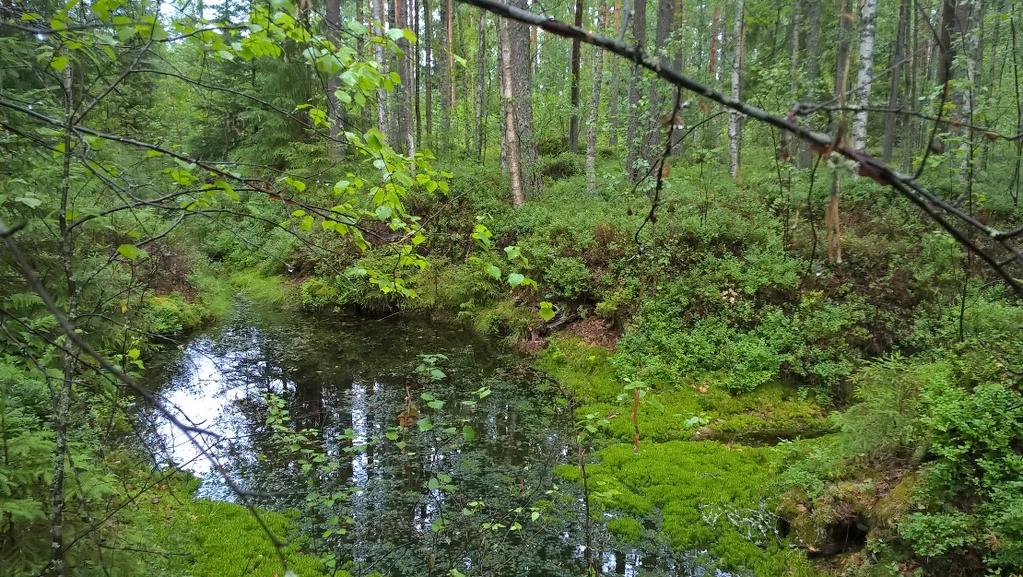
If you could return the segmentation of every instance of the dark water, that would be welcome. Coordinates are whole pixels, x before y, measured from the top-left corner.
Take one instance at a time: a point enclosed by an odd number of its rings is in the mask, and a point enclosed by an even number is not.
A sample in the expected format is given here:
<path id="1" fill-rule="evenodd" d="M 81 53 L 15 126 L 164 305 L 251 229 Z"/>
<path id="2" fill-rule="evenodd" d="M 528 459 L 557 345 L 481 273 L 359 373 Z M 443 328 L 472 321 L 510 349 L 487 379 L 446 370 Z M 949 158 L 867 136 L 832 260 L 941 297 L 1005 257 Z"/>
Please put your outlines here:
<path id="1" fill-rule="evenodd" d="M 204 441 L 225 471 L 263 508 L 300 510 L 300 529 L 311 539 L 313 548 L 345 562 L 354 575 L 449 575 L 452 568 L 469 575 L 585 575 L 583 513 L 577 486 L 554 475 L 556 466 L 576 463 L 570 413 L 551 382 L 530 369 L 524 360 L 457 325 L 401 318 L 345 322 L 256 310 L 242 304 L 228 325 L 192 339 L 182 351 L 169 352 L 151 367 L 151 384 L 189 420 L 221 436 Z M 653 544 L 645 549 L 659 555 L 617 550 L 607 533 L 596 527 L 591 538 L 603 573 L 627 575 L 708 575 Z M 154 444 L 167 458 L 202 479 L 199 496 L 216 499 L 238 499 L 206 458 L 166 421 L 150 416 L 155 424 Z M 280 399 L 291 418 L 276 434 L 268 423 L 271 399 Z M 422 355 L 444 355 L 425 367 Z M 305 440 L 288 435 L 301 430 Z M 411 403 L 419 415 L 409 418 Z"/>

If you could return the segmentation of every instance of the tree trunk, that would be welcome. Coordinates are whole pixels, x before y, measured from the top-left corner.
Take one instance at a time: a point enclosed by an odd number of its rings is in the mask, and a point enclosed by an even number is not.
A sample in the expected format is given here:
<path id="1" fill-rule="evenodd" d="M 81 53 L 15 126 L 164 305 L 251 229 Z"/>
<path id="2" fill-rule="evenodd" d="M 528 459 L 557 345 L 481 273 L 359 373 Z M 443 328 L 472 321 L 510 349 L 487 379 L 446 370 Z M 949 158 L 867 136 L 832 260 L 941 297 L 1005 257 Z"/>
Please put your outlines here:
<path id="1" fill-rule="evenodd" d="M 333 139 L 337 139 L 344 123 L 344 113 L 339 104 L 335 93 L 340 86 L 339 75 L 327 73 L 326 87 L 328 107 L 331 119 L 330 134 Z M 326 36 L 336 49 L 341 48 L 340 33 L 340 0 L 326 0 L 324 18 L 326 29 Z M 341 151 L 335 142 L 331 142 L 331 150 L 337 152 Z"/>
<path id="2" fill-rule="evenodd" d="M 609 98 L 608 112 L 611 122 L 609 123 L 608 136 L 609 145 L 612 149 L 617 150 L 618 144 L 618 134 L 621 123 L 620 99 L 621 91 L 620 87 L 621 65 L 618 58 L 612 58 L 609 64 L 611 71 L 608 85 L 610 93 Z M 622 14 L 622 0 L 616 0 L 612 20 L 611 30 L 616 31 L 620 29 Z"/>
<path id="3" fill-rule="evenodd" d="M 820 95 L 821 73 L 820 67 L 821 53 L 821 5 L 824 0 L 808 0 L 805 13 L 807 26 L 806 57 L 806 100 L 811 101 L 817 101 Z M 799 154 L 799 167 L 808 168 L 812 162 L 812 150 L 804 143 L 800 143 Z"/>
<path id="4" fill-rule="evenodd" d="M 873 81 L 873 69 L 876 22 L 877 0 L 864 0 L 862 10 L 858 70 L 856 84 L 853 91 L 853 107 L 860 109 L 868 105 Z M 853 147 L 857 149 L 865 149 L 866 143 L 868 114 L 867 110 L 857 110 L 854 114 L 851 133 Z"/>
<path id="5" fill-rule="evenodd" d="M 447 32 L 446 36 L 447 40 L 446 54 L 447 60 L 447 87 L 449 92 L 448 101 L 452 109 L 449 114 L 454 115 L 454 108 L 457 102 L 456 93 L 456 72 L 454 54 L 454 21 L 456 8 L 452 0 L 446 0 L 447 4 L 446 26 Z"/>
<path id="6" fill-rule="evenodd" d="M 850 58 L 853 15 L 851 0 L 839 0 L 840 8 L 840 21 L 838 46 L 836 54 L 836 69 L 834 95 L 839 108 L 845 108 L 846 100 L 849 62 Z M 832 186 L 825 218 L 828 242 L 828 255 L 829 261 L 835 264 L 842 264 L 842 257 L 840 241 L 841 233 L 841 219 L 839 209 L 839 198 L 841 190 L 841 180 L 840 171 L 836 170 L 832 172 Z M 840 115 L 834 126 L 835 140 L 841 140 L 845 131 L 846 122 L 844 115 Z"/>
<path id="7" fill-rule="evenodd" d="M 672 12 L 674 16 L 674 22 L 672 27 L 677 33 L 670 33 L 668 42 L 677 45 L 672 66 L 675 71 L 684 74 L 687 58 L 687 47 L 684 41 L 685 37 L 686 21 L 683 0 L 673 0 Z M 675 127 L 684 124 L 681 110 L 677 111 L 679 117 L 672 120 L 675 124 L 668 135 L 673 139 L 671 154 L 677 156 L 683 154 L 684 144 L 684 131 L 680 131 L 675 139 Z"/>
<path id="8" fill-rule="evenodd" d="M 735 8 L 734 35 L 733 42 L 735 47 L 732 64 L 731 77 L 731 97 L 737 101 L 741 100 L 742 71 L 744 58 L 744 0 L 737 0 Z M 732 177 L 741 183 L 741 156 L 742 118 L 741 114 L 735 111 L 730 111 L 728 128 L 729 138 L 729 170 Z"/>
<path id="9" fill-rule="evenodd" d="M 790 90 L 793 95 L 798 95 L 800 88 L 799 78 L 800 74 L 800 49 L 801 15 L 800 8 L 801 0 L 793 0 L 791 16 L 789 25 L 790 69 Z M 795 153 L 800 144 L 800 139 L 791 133 L 785 135 L 785 150 L 782 156 L 786 157 Z"/>
<path id="10" fill-rule="evenodd" d="M 423 10 L 425 41 L 425 62 L 424 66 L 425 72 L 425 100 L 424 104 L 425 110 L 425 123 L 426 141 L 428 146 L 433 146 L 433 80 L 435 69 L 433 61 L 433 52 L 432 47 L 434 42 L 432 24 L 433 19 L 430 0 L 423 0 Z"/>
<path id="11" fill-rule="evenodd" d="M 380 131 L 386 135 L 388 131 L 386 107 L 387 102 L 386 91 L 382 88 L 378 88 L 376 92 L 377 94 L 377 126 Z M 384 8 L 384 0 L 373 0 L 374 18 L 375 22 L 374 27 L 376 28 L 375 33 L 382 36 L 384 32 L 383 26 L 385 21 Z M 382 45 L 377 44 L 374 51 L 376 63 L 380 72 L 383 74 L 386 70 Z"/>
<path id="12" fill-rule="evenodd" d="M 440 81 L 440 127 L 441 131 L 439 148 L 447 151 L 449 142 L 451 125 L 451 116 L 453 104 L 452 94 L 453 74 L 450 55 L 451 43 L 448 22 L 450 15 L 450 0 L 437 0 L 440 4 L 440 12 L 441 24 L 439 34 L 444 53 L 438 59 L 438 65 Z"/>
<path id="13" fill-rule="evenodd" d="M 406 38 L 400 38 L 397 43 L 402 52 L 398 64 L 398 71 L 400 79 L 399 87 L 400 93 L 398 116 L 399 138 L 404 139 L 404 148 L 403 152 L 411 158 L 415 158 L 416 146 L 415 129 L 412 114 L 414 107 L 414 96 L 412 84 L 412 46 Z M 402 30 L 407 27 L 405 0 L 394 0 L 394 13 L 395 25 Z"/>
<path id="14" fill-rule="evenodd" d="M 580 67 L 581 41 L 577 38 L 572 40 L 572 45 L 570 61 L 571 71 L 570 104 L 571 110 L 568 148 L 573 153 L 578 152 L 579 114 Z M 575 25 L 578 29 L 582 27 L 584 4 L 583 0 L 575 0 Z"/>
<path id="15" fill-rule="evenodd" d="M 593 57 L 593 69 L 591 95 L 591 102 L 587 130 L 586 170 L 587 193 L 596 194 L 596 147 L 598 132 L 598 124 L 602 78 L 603 50 L 595 47 Z M 600 0 L 598 11 L 599 19 L 597 30 L 603 34 L 607 19 L 607 11 L 606 0 Z"/>
<path id="16" fill-rule="evenodd" d="M 912 16 L 910 12 L 912 0 L 902 0 L 900 4 L 899 18 L 895 42 L 893 49 L 891 67 L 891 76 L 888 99 L 888 108 L 894 110 L 900 102 L 900 84 L 904 81 L 903 74 L 907 40 L 909 22 Z M 886 117 L 882 157 L 885 163 L 889 163 L 893 155 L 895 140 L 895 127 L 902 124 L 901 118 L 893 112 L 888 112 Z"/>
<path id="17" fill-rule="evenodd" d="M 626 145 L 628 149 L 626 160 L 626 169 L 631 180 L 635 180 L 640 176 L 636 162 L 639 157 L 639 152 L 642 147 L 642 137 L 639 133 L 640 123 L 640 112 L 639 107 L 641 95 L 640 90 L 640 84 L 641 74 L 638 66 L 631 66 L 632 71 L 629 89 L 629 115 L 626 136 Z M 633 27 L 633 42 L 641 49 L 645 48 L 646 14 L 646 0 L 635 0 L 634 13 L 632 17 Z"/>
<path id="18" fill-rule="evenodd" d="M 505 98 L 506 82 L 507 79 L 503 67 L 503 53 L 504 47 L 507 42 L 507 31 L 501 29 L 502 18 L 495 18 L 497 45 L 496 57 L 499 85 L 498 104 L 499 102 L 499 112 L 498 116 L 499 122 L 500 147 L 499 154 L 499 165 L 502 171 L 508 170 L 507 122 L 508 116 L 504 108 L 506 104 Z"/>
<path id="19" fill-rule="evenodd" d="M 512 203 L 514 207 L 521 207 L 525 201 L 520 165 L 518 140 L 516 132 L 515 107 L 513 93 L 511 88 L 513 83 L 512 73 L 513 63 L 509 29 L 512 21 L 498 18 L 498 23 L 501 45 L 502 104 L 504 111 L 504 129 L 508 168 L 510 175 Z"/>
<path id="20" fill-rule="evenodd" d="M 486 11 L 479 9 L 477 62 L 475 90 L 475 100 L 476 104 L 475 117 L 475 129 L 476 159 L 481 162 L 483 161 L 485 100 L 486 54 Z"/>
<path id="21" fill-rule="evenodd" d="M 975 88 L 979 86 L 981 65 L 981 40 L 983 16 L 983 0 L 974 0 L 965 5 L 967 13 L 960 21 L 960 26 L 966 28 L 962 33 L 964 46 L 963 50 L 966 56 L 966 67 L 967 81 L 964 87 L 962 120 L 968 125 L 973 126 L 976 107 L 976 93 Z M 972 191 L 974 168 L 974 162 L 976 154 L 976 136 L 974 128 L 967 128 L 968 137 L 965 143 L 967 154 L 963 157 L 962 174 L 966 179 L 971 209 L 973 200 Z"/>
<path id="22" fill-rule="evenodd" d="M 364 0 L 355 0 L 355 9 L 356 21 L 360 24 L 366 25 L 366 16 L 364 6 Z M 368 107 L 363 106 L 360 112 L 360 123 L 359 130 L 365 130 L 370 124 Z M 357 51 L 360 57 L 365 59 L 366 55 L 364 36 L 360 35 L 357 40 Z"/>
<path id="23" fill-rule="evenodd" d="M 415 55 L 413 67 L 414 85 L 415 132 L 415 140 L 422 143 L 422 122 L 421 99 L 421 74 L 422 70 L 420 44 L 422 37 L 420 33 L 420 15 L 419 0 L 413 0 L 412 8 L 413 26 L 413 32 L 416 36 L 417 42 L 413 48 Z"/>
<path id="24" fill-rule="evenodd" d="M 951 68 L 954 56 L 954 49 L 952 45 L 952 33 L 956 16 L 956 6 L 957 0 L 943 0 L 940 26 L 938 32 L 938 50 L 939 54 L 937 67 L 937 83 L 942 86 L 947 95 L 951 78 Z"/>
<path id="25" fill-rule="evenodd" d="M 61 348 L 60 357 L 63 371 L 62 378 L 56 387 L 51 388 L 52 427 L 54 435 L 54 447 L 52 477 L 50 488 L 50 523 L 51 553 L 50 564 L 47 574 L 56 577 L 64 577 L 67 573 L 65 560 L 64 525 L 64 511 L 66 502 L 64 489 L 65 469 L 69 448 L 67 435 L 70 412 L 70 398 L 78 364 L 76 353 L 69 343 L 67 348 Z M 65 67 L 62 77 L 62 88 L 64 103 L 65 123 L 63 139 L 63 165 L 60 192 L 60 210 L 57 216 L 60 235 L 61 261 L 67 293 L 67 318 L 75 320 L 78 290 L 72 268 L 75 261 L 73 231 L 69 226 L 71 176 L 70 171 L 73 153 L 72 127 L 76 108 L 73 93 L 73 70 L 70 64 Z M 67 57 L 66 47 L 62 52 Z"/>
<path id="26" fill-rule="evenodd" d="M 667 50 L 669 34 L 674 24 L 675 0 L 658 0 L 657 21 L 655 31 L 655 42 L 654 47 L 658 61 L 662 66 L 671 67 L 671 60 Z M 656 153 L 658 141 L 660 136 L 659 123 L 659 117 L 661 113 L 661 95 L 659 90 L 660 82 L 650 82 L 648 95 L 649 117 L 646 129 L 645 144 L 643 154 L 649 164 L 653 163 L 652 155 Z"/>
<path id="27" fill-rule="evenodd" d="M 537 150 L 533 127 L 532 88 L 532 78 L 529 47 L 530 27 L 519 22 L 509 22 L 508 33 L 512 62 L 512 69 L 515 73 L 512 77 L 511 87 L 515 109 L 514 114 L 516 138 L 519 150 L 518 158 L 522 172 L 523 192 L 528 195 L 538 192 L 541 186 L 537 164 Z M 527 6 L 526 0 L 511 0 L 510 5 L 525 10 Z"/>
<path id="28" fill-rule="evenodd" d="M 406 128 L 411 107 L 406 107 L 406 93 L 408 89 L 408 74 L 406 68 L 406 63 L 408 58 L 407 47 L 407 42 L 402 39 L 396 42 L 404 54 L 400 55 L 396 54 L 393 61 L 393 68 L 398 75 L 399 80 L 395 88 L 394 103 L 392 114 L 394 118 L 396 144 L 395 149 L 402 152 L 405 145 Z M 402 7 L 403 0 L 393 0 L 389 10 L 392 19 L 391 26 L 397 29 L 404 28 L 404 11 Z"/>
<path id="29" fill-rule="evenodd" d="M 719 75 L 718 66 L 719 41 L 721 10 L 720 6 L 715 6 L 711 21 L 708 60 L 708 72 L 711 84 L 716 86 Z M 715 121 L 708 121 L 703 132 L 705 140 L 704 145 L 706 149 L 713 149 L 717 148 L 719 141 L 719 129 Z M 706 108 L 704 113 L 709 112 L 710 108 Z"/>

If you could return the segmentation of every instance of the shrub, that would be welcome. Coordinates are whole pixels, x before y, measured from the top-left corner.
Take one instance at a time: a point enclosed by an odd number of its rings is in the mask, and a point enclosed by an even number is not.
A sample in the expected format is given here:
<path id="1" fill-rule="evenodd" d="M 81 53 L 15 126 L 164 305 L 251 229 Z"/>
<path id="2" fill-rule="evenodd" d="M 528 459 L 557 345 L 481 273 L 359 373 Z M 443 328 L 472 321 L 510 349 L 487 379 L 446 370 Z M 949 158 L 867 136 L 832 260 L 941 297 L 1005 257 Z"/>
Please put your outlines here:
<path id="1" fill-rule="evenodd" d="M 582 173 L 582 158 L 577 154 L 565 152 L 556 156 L 544 158 L 540 161 L 540 172 L 545 181 L 551 181 L 564 179 L 576 176 Z"/>
<path id="2" fill-rule="evenodd" d="M 918 513 L 909 515 L 899 527 L 899 535 L 912 546 L 915 553 L 923 557 L 936 557 L 975 544 L 979 539 L 978 528 L 972 516 L 957 512 L 947 513 Z"/>
<path id="3" fill-rule="evenodd" d="M 303 282 L 300 287 L 300 298 L 302 307 L 308 310 L 322 310 L 329 307 L 337 306 L 341 304 L 341 296 L 340 292 L 335 284 L 322 277 L 310 277 Z"/>
<path id="4" fill-rule="evenodd" d="M 202 323 L 203 319 L 200 309 L 190 303 L 180 294 L 176 293 L 169 295 L 159 295 L 148 297 L 142 316 L 144 325 L 149 332 L 161 335 L 171 335 L 180 333 L 185 330 L 197 327 Z"/>
<path id="5" fill-rule="evenodd" d="M 576 299 L 588 293 L 590 289 L 589 284 L 589 270 L 581 259 L 573 257 L 555 257 L 544 272 L 545 288 L 549 290 L 555 297 L 569 300 Z"/>
<path id="6" fill-rule="evenodd" d="M 884 454 L 897 454 L 911 448 L 923 439 L 920 418 L 923 410 L 920 395 L 927 388 L 945 388 L 953 386 L 948 366 L 943 363 L 930 363 L 908 360 L 898 355 L 893 355 L 873 362 L 865 366 L 852 380 L 855 384 L 854 397 L 856 404 L 839 417 L 844 447 L 852 454 L 867 454 L 873 456 Z"/>

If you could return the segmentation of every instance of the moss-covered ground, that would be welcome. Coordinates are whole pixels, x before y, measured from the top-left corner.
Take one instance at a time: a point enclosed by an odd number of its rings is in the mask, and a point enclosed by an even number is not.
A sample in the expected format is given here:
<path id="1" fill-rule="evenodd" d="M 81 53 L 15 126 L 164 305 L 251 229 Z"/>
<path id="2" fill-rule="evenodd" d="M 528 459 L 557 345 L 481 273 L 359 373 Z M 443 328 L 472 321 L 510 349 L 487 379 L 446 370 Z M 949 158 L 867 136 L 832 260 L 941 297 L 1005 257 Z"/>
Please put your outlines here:
<path id="1" fill-rule="evenodd" d="M 780 384 L 770 385 L 745 396 L 733 397 L 729 393 L 686 383 L 654 385 L 652 394 L 656 402 L 643 402 L 639 415 L 640 451 L 634 452 L 628 401 L 618 399 L 624 384 L 615 375 L 609 351 L 589 346 L 575 337 L 555 337 L 540 356 L 537 363 L 557 380 L 576 404 L 576 418 L 583 421 L 591 413 L 610 420 L 598 433 L 586 472 L 594 518 L 608 519 L 607 528 L 620 545 L 641 547 L 652 540 L 666 541 L 677 553 L 706 553 L 707 561 L 725 570 L 762 577 L 818 575 L 814 566 L 777 531 L 775 477 L 778 452 L 764 441 L 817 434 L 829 428 L 823 412 L 810 401 L 796 399 Z M 564 465 L 559 471 L 564 477 L 579 481 L 579 467 Z M 739 443 L 743 439 L 759 442 L 755 445 Z"/>

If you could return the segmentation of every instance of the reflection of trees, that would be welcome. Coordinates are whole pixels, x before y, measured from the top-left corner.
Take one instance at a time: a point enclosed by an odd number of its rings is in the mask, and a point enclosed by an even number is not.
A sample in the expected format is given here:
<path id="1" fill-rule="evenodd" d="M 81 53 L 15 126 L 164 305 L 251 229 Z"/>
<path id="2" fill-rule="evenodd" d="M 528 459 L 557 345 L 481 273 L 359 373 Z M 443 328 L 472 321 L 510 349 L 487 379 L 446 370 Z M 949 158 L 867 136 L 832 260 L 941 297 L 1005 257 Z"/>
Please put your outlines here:
<path id="1" fill-rule="evenodd" d="M 562 488 L 560 500 L 546 509 L 541 522 L 530 522 L 530 508 L 551 497 L 544 493 L 556 481 L 552 476 L 568 437 L 560 426 L 568 417 L 554 413 L 553 395 L 531 377 L 501 369 L 514 361 L 467 335 L 417 323 L 368 323 L 340 327 L 299 318 L 243 314 L 213 339 L 210 352 L 223 364 L 224 388 L 239 388 L 246 393 L 225 416 L 230 430 L 240 438 L 225 451 L 225 460 L 247 488 L 269 496 L 261 504 L 271 507 L 294 507 L 303 511 L 302 529 L 322 546 L 356 562 L 356 574 L 374 568 L 395 575 L 424 575 L 431 564 L 433 574 L 446 574 L 451 567 L 464 570 L 466 560 L 490 574 L 578 574 L 583 567 L 576 555 L 577 500 Z M 446 354 L 445 380 L 428 388 L 448 403 L 436 419 L 456 428 L 456 433 L 420 432 L 415 426 L 405 432 L 406 452 L 384 437 L 404 407 L 407 386 L 418 403 L 422 390 L 414 374 L 419 352 Z M 296 429 L 316 429 L 315 447 L 338 465 L 331 474 L 313 479 L 274 442 L 266 427 L 267 407 L 262 398 L 270 392 L 284 398 Z M 357 492 L 331 506 L 309 507 L 304 498 L 311 492 L 348 495 L 355 488 Z M 321 538 L 330 516 L 355 518 L 346 535 Z M 454 493 L 428 492 L 428 479 L 441 472 L 453 477 Z M 473 409 L 459 404 L 484 384 L 494 392 Z M 482 522 L 521 523 L 521 532 L 482 530 Z M 368 439 L 364 454 L 351 453 L 350 429 Z M 441 511 L 446 513 L 447 529 L 437 534 L 429 528 Z M 487 505 L 477 516 L 460 513 L 472 501 L 483 501 Z M 466 421 L 477 433 L 475 442 L 464 443 L 460 429 Z M 361 479 L 352 463 L 365 464 L 365 477 Z"/>

